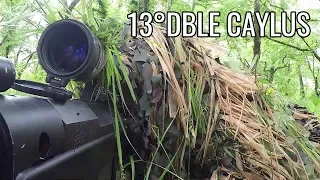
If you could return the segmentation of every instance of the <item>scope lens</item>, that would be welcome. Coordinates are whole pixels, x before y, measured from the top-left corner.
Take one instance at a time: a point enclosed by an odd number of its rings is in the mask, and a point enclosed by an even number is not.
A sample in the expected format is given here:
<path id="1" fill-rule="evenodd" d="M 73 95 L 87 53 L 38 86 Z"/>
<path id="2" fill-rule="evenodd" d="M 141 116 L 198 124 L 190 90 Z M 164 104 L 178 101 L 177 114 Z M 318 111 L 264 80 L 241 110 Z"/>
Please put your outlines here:
<path id="1" fill-rule="evenodd" d="M 39 62 L 43 68 L 50 76 L 63 79 L 73 79 L 79 81 L 86 82 L 98 76 L 103 69 L 106 63 L 104 48 L 99 41 L 90 30 L 89 28 L 80 22 L 69 19 L 65 19 L 53 23 L 46 28 L 40 38 L 37 51 L 39 60 Z"/>
<path id="2" fill-rule="evenodd" d="M 70 72 L 74 71 L 80 67 L 84 62 L 87 56 L 88 50 L 88 44 L 84 41 L 79 40 L 75 40 L 74 42 L 71 41 L 65 44 L 61 44 L 61 52 L 60 49 L 57 53 L 57 63 L 60 69 L 64 71 Z"/>
<path id="3" fill-rule="evenodd" d="M 46 46 L 49 54 L 48 62 L 47 63 L 50 68 L 53 69 L 59 73 L 70 73 L 80 68 L 85 61 L 87 57 L 88 51 L 88 42 L 85 33 L 78 28 L 72 26 L 76 25 L 69 24 L 54 30 L 56 31 L 48 42 L 51 45 Z"/>

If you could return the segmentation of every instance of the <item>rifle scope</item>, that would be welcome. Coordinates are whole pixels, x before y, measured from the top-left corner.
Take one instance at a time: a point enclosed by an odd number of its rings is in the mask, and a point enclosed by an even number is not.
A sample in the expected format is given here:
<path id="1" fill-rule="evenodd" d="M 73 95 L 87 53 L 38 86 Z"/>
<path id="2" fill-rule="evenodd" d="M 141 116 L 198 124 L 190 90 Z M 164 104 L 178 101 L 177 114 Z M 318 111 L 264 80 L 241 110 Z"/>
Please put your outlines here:
<path id="1" fill-rule="evenodd" d="M 72 79 L 78 81 L 87 82 L 95 78 L 102 70 L 105 66 L 106 61 L 105 58 L 105 53 L 104 49 L 96 36 L 94 36 L 87 26 L 78 21 L 69 19 L 57 21 L 47 27 L 41 36 L 38 44 L 37 55 L 38 53 L 39 62 L 48 75 L 63 80 L 70 80 Z"/>
<path id="2" fill-rule="evenodd" d="M 11 96 L 0 94 L 0 180 L 40 180 L 67 179 L 102 180 L 115 178 L 115 142 L 113 126 L 113 118 L 107 105 L 102 101 L 91 102 L 85 94 L 91 94 L 95 91 L 90 86 L 102 71 L 106 63 L 105 52 L 100 42 L 86 26 L 80 22 L 73 20 L 60 20 L 48 26 L 40 37 L 37 50 L 39 62 L 42 67 L 47 73 L 46 81 L 49 85 L 31 81 L 16 79 L 15 66 L 7 59 L 0 56 L 0 92 L 4 92 L 10 88 L 30 94 L 36 95 L 36 97 L 28 96 Z M 80 81 L 87 84 L 81 93 L 79 100 L 72 99 L 72 93 L 64 88 L 70 80 Z"/>

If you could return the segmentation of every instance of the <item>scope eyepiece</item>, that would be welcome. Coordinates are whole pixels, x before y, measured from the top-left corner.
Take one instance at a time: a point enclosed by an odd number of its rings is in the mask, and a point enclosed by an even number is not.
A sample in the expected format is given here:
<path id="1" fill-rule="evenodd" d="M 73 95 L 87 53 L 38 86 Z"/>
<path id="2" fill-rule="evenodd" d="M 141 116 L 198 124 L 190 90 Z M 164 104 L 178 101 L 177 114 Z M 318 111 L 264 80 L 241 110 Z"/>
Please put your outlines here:
<path id="1" fill-rule="evenodd" d="M 0 92 L 4 92 L 11 88 L 11 87 L 14 83 L 16 76 L 15 68 L 13 64 L 13 63 L 10 62 L 10 60 L 4 57 L 0 57 Z"/>
<path id="2" fill-rule="evenodd" d="M 78 81 L 87 82 L 97 77 L 97 76 L 102 70 L 106 64 L 105 53 L 104 49 L 97 38 L 89 29 L 89 28 L 82 23 L 75 20 L 67 19 L 54 22 L 45 29 L 39 40 L 37 51 L 39 62 L 42 67 L 47 73 L 50 76 L 64 80 L 70 80 L 72 79 Z"/>

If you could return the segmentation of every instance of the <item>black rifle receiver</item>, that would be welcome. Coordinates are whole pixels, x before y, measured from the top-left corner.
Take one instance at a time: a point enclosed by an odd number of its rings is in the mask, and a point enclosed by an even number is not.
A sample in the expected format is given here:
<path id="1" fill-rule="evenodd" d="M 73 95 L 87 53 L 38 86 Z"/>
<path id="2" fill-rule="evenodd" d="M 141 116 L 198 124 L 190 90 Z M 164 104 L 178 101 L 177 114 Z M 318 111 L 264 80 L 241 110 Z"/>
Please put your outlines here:
<path id="1" fill-rule="evenodd" d="M 90 84 L 101 72 L 106 62 L 103 48 L 98 40 L 83 23 L 73 20 L 62 20 L 49 25 L 40 38 L 37 51 L 40 64 L 47 73 L 46 84 L 37 83 L 31 81 L 15 80 L 15 69 L 8 59 L 0 57 L 0 92 L 4 92 L 10 88 L 37 96 L 16 96 L 0 95 L 0 180 L 51 180 L 63 179 L 94 180 L 99 179 L 103 180 L 114 179 L 115 175 L 115 142 L 113 126 L 113 119 L 109 110 L 109 106 L 104 103 L 94 103 L 89 101 L 90 98 L 71 99 L 73 94 L 65 89 L 70 79 Z M 84 94 L 92 94 L 92 92 L 84 92 Z"/>

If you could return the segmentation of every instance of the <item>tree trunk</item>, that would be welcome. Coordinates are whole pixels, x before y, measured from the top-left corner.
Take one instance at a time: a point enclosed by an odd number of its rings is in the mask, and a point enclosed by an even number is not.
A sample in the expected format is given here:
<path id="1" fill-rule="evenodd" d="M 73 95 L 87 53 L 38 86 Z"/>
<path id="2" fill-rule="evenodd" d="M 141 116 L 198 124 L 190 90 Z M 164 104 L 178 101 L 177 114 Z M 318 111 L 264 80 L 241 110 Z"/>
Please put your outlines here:
<path id="1" fill-rule="evenodd" d="M 308 67 L 312 74 L 312 75 L 314 82 L 314 91 L 318 98 L 320 95 L 318 89 L 318 72 L 317 75 L 315 74 L 314 63 L 314 59 L 313 57 L 313 61 L 312 68 L 310 63 L 308 60 L 307 63 Z"/>
<path id="2" fill-rule="evenodd" d="M 8 58 L 9 58 L 10 48 L 10 46 L 7 46 L 5 49 L 5 57 Z"/>
<path id="3" fill-rule="evenodd" d="M 194 12 L 197 2 L 197 0 L 193 0 L 192 5 L 192 10 L 190 11 Z"/>
<path id="4" fill-rule="evenodd" d="M 260 30 L 256 16 L 254 16 L 253 19 L 255 34 L 256 34 L 254 38 L 253 54 L 254 65 L 252 70 L 256 73 L 255 74 L 257 73 L 257 68 L 258 64 L 261 54 L 261 38 L 259 34 Z M 260 12 L 260 0 L 255 0 L 254 5 L 254 12 Z"/>
<path id="5" fill-rule="evenodd" d="M 172 4 L 172 0 L 168 0 L 167 3 L 167 12 L 170 11 L 171 11 Z"/>
<path id="6" fill-rule="evenodd" d="M 149 7 L 149 0 L 139 0 L 139 11 L 138 9 L 139 13 L 140 14 L 145 11 L 148 11 Z"/>
<path id="7" fill-rule="evenodd" d="M 276 71 L 274 67 L 271 67 L 268 80 L 271 85 L 274 79 L 275 71 Z"/>
<path id="8" fill-rule="evenodd" d="M 305 96 L 304 85 L 301 72 L 301 68 L 300 65 L 298 71 L 299 75 L 300 89 L 300 94 L 303 99 Z"/>
<path id="9" fill-rule="evenodd" d="M 315 77 L 314 82 L 315 80 L 314 84 L 315 82 L 315 86 L 314 88 L 315 94 L 318 96 L 316 97 L 320 97 L 319 95 L 318 88 L 319 84 L 318 86 L 318 77 Z"/>
<path id="10" fill-rule="evenodd" d="M 287 70 L 287 74 L 289 74 L 291 70 L 291 69 L 290 65 Z M 290 76 L 287 81 L 287 84 L 289 84 L 291 79 L 290 80 Z M 288 91 L 286 89 L 285 94 L 287 97 L 288 95 Z"/>

